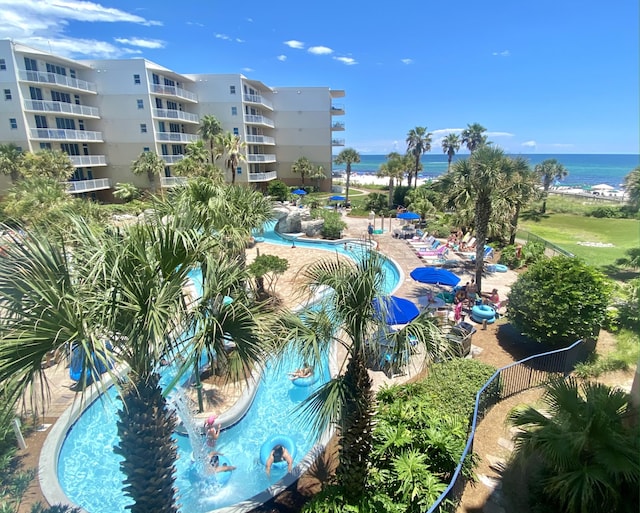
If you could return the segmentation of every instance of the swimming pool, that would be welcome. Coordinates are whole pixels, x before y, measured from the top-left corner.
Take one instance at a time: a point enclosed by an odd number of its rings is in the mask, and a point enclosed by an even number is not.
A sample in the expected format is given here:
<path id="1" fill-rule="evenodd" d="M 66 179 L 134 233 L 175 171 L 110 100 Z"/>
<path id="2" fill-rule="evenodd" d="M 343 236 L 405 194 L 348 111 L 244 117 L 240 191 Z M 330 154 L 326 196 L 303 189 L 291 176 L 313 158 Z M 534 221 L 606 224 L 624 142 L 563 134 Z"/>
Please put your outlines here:
<path id="1" fill-rule="evenodd" d="M 277 483 L 286 474 L 285 470 L 274 469 L 269 479 L 259 459 L 260 448 L 267 438 L 284 433 L 295 441 L 297 451 L 296 466 L 310 452 L 316 442 L 310 434 L 308 426 L 296 418 L 292 411 L 314 389 L 329 379 L 329 355 L 322 364 L 322 375 L 316 384 L 308 388 L 293 386 L 285 372 L 300 367 L 301 363 L 297 355 L 288 354 L 283 357 L 282 362 L 268 362 L 252 404 L 245 416 L 235 425 L 222 431 L 216 449 L 225 454 L 236 468 L 227 484 L 221 487 L 216 484 L 214 479 L 202 479 L 189 458 L 192 450 L 188 437 L 175 435 L 179 453 L 176 465 L 176 484 L 183 512 L 200 513 L 232 505 L 252 497 Z M 95 401 L 82 415 L 67 433 L 59 455 L 57 468 L 60 485 L 69 499 L 91 513 L 124 512 L 129 499 L 121 493 L 123 476 L 119 468 L 121 458 L 112 452 L 118 441 L 116 424 L 118 403 L 114 391 L 110 391 L 111 401 Z M 357 257 L 360 251 L 344 249 L 344 244 L 297 240 L 296 246 L 323 249 Z M 400 281 L 400 271 L 391 261 L 385 261 L 385 292 L 391 293 Z M 271 225 L 265 228 L 265 241 L 283 244 L 292 244 L 274 234 Z"/>

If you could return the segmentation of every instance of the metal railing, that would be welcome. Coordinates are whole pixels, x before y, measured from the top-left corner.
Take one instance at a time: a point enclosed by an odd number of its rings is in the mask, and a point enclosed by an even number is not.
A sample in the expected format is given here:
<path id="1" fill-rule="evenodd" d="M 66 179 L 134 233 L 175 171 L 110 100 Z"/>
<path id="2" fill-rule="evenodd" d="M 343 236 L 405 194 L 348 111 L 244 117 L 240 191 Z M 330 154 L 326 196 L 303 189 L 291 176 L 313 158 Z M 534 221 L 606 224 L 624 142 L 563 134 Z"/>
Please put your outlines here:
<path id="1" fill-rule="evenodd" d="M 172 176 L 168 177 L 160 177 L 161 188 L 171 188 L 186 185 L 187 181 L 187 177 L 177 176 Z"/>
<path id="2" fill-rule="evenodd" d="M 26 111 L 48 112 L 70 114 L 87 117 L 99 118 L 99 108 L 88 106 L 56 101 L 32 100 L 26 99 L 24 102 L 24 107 Z"/>
<path id="3" fill-rule="evenodd" d="M 178 87 L 166 85 L 156 84 L 151 84 L 151 91 L 156 94 L 178 97 L 190 101 L 197 102 L 197 96 L 196 94 Z"/>
<path id="4" fill-rule="evenodd" d="M 532 233 L 525 230 L 518 230 L 517 234 L 518 238 L 522 239 L 526 239 L 527 242 L 537 242 L 542 244 L 545 246 L 545 250 L 547 250 L 552 253 L 552 256 L 563 255 L 569 257 L 574 257 L 574 254 L 547 240 Z"/>
<path id="5" fill-rule="evenodd" d="M 248 173 L 248 182 L 264 182 L 276 179 L 277 177 L 277 171 L 269 171 L 271 172 L 255 173 Z"/>
<path id="6" fill-rule="evenodd" d="M 461 471 L 466 458 L 472 453 L 475 434 L 477 425 L 494 405 L 507 398 L 529 389 L 543 385 L 558 377 L 566 377 L 573 369 L 576 363 L 584 360 L 595 348 L 595 340 L 579 340 L 568 347 L 532 356 L 497 370 L 477 393 L 474 411 L 471 418 L 467 443 L 449 485 L 426 513 L 447 513 L 452 510 L 452 505 L 457 505 L 461 499 L 467 480 Z"/>
<path id="7" fill-rule="evenodd" d="M 245 123 L 252 124 L 259 124 L 267 126 L 273 128 L 275 125 L 273 120 L 264 116 L 260 115 L 245 115 L 244 118 Z"/>
<path id="8" fill-rule="evenodd" d="M 83 180 L 64 182 L 65 187 L 67 192 L 71 194 L 75 194 L 94 191 L 98 190 L 111 189 L 111 180 L 108 178 L 103 178 L 101 179 Z"/>
<path id="9" fill-rule="evenodd" d="M 103 142 L 102 136 L 102 132 L 65 129 L 31 128 L 30 131 L 30 135 L 32 139 L 48 139 L 74 141 L 84 141 Z"/>
<path id="10" fill-rule="evenodd" d="M 185 156 L 181 154 L 176 155 L 172 155 L 162 154 L 161 157 L 165 162 L 168 165 L 172 165 L 183 160 Z"/>
<path id="11" fill-rule="evenodd" d="M 187 122 L 195 123 L 199 123 L 199 119 L 198 115 L 183 111 L 175 109 L 160 109 L 154 108 L 153 113 L 154 117 L 159 118 L 172 119 L 181 120 Z"/>
<path id="12" fill-rule="evenodd" d="M 69 77 L 55 73 L 26 70 L 19 70 L 18 76 L 20 80 L 24 81 L 40 83 L 53 84 L 95 94 L 97 93 L 97 87 L 95 83 L 85 81 Z"/>
<path id="13" fill-rule="evenodd" d="M 261 95 L 247 94 L 243 94 L 243 101 L 249 103 L 253 103 L 262 105 L 272 110 L 274 109 L 272 103 Z"/>
<path id="14" fill-rule="evenodd" d="M 272 154 L 255 154 L 251 153 L 247 155 L 247 163 L 271 163 L 276 162 L 276 155 Z"/>
<path id="15" fill-rule="evenodd" d="M 156 132 L 156 139 L 160 141 L 164 141 L 181 142 L 187 143 L 194 142 L 198 140 L 198 136 L 194 134 L 189 134 L 178 132 Z"/>
<path id="16" fill-rule="evenodd" d="M 276 140 L 272 137 L 261 135 L 245 135 L 245 141 L 250 144 L 257 144 L 274 145 Z"/>
<path id="17" fill-rule="evenodd" d="M 69 156 L 70 159 L 74 167 L 83 167 L 106 166 L 107 164 L 105 155 L 89 155 L 87 156 Z"/>

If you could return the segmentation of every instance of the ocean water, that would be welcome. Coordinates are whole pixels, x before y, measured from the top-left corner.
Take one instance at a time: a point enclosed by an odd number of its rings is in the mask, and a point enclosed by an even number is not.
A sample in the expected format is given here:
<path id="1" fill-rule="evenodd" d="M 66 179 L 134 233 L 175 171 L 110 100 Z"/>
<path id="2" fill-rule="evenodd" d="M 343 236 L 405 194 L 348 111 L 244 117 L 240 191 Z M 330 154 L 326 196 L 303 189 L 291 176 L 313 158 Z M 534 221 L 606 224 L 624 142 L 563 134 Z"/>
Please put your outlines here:
<path id="1" fill-rule="evenodd" d="M 519 155 L 527 159 L 531 167 L 548 159 L 555 159 L 568 170 L 568 176 L 557 185 L 588 188 L 594 185 L 604 183 L 619 188 L 627 174 L 636 167 L 640 165 L 640 155 L 628 154 L 525 154 Z M 423 171 L 419 174 L 421 178 L 436 178 L 447 171 L 447 155 L 434 153 L 422 156 Z M 386 162 L 386 155 L 360 155 L 361 163 L 352 164 L 352 172 L 363 174 L 375 174 L 382 163 Z M 455 155 L 453 161 L 469 158 L 469 154 Z M 333 171 L 343 170 L 345 166 L 333 164 Z"/>

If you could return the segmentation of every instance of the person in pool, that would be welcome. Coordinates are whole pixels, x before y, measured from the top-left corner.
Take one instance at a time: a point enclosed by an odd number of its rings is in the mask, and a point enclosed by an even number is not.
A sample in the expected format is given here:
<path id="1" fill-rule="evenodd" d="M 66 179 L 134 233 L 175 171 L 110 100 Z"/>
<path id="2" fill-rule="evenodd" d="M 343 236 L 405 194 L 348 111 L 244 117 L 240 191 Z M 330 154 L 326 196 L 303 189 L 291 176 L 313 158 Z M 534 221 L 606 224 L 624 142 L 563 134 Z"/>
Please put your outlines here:
<path id="1" fill-rule="evenodd" d="M 312 376 L 314 371 L 313 367 L 306 362 L 304 362 L 302 367 L 291 373 L 289 373 L 290 379 L 293 380 L 300 378 L 306 378 Z"/>
<path id="2" fill-rule="evenodd" d="M 290 454 L 286 448 L 282 444 L 278 444 L 274 446 L 265 464 L 267 476 L 270 476 L 270 471 L 273 464 L 282 461 L 287 461 L 288 472 L 292 472 L 293 460 Z"/>
<path id="3" fill-rule="evenodd" d="M 220 434 L 220 426 L 215 424 L 216 419 L 215 415 L 211 415 L 205 422 L 204 429 L 207 445 L 211 447 L 214 447 Z"/>
<path id="4" fill-rule="evenodd" d="M 209 462 L 211 466 L 214 473 L 223 472 L 227 472 L 235 470 L 238 467 L 225 464 L 220 464 L 219 456 L 224 454 L 215 451 L 210 453 L 209 458 L 210 456 Z"/>

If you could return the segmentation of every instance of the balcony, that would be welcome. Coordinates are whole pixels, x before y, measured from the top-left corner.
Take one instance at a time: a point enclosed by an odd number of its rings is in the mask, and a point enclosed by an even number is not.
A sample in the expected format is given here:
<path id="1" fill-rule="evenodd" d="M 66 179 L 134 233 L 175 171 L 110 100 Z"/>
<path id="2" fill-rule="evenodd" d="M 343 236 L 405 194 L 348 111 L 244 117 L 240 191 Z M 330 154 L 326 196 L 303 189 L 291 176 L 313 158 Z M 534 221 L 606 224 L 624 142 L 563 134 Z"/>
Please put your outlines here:
<path id="1" fill-rule="evenodd" d="M 197 96 L 193 93 L 189 91 L 173 86 L 164 85 L 156 84 L 151 84 L 151 92 L 158 95 L 176 97 L 185 100 L 197 103 Z"/>
<path id="2" fill-rule="evenodd" d="M 95 83 L 93 83 L 61 75 L 55 73 L 35 71 L 25 70 L 19 70 L 19 79 L 22 81 L 37 83 L 54 84 L 61 87 L 92 94 L 97 94 L 97 88 Z"/>
<path id="3" fill-rule="evenodd" d="M 345 129 L 345 123 L 343 122 L 334 122 L 331 126 L 331 130 L 334 131 L 344 131 Z"/>
<path id="4" fill-rule="evenodd" d="M 276 162 L 276 156 L 273 154 L 247 154 L 247 163 L 272 163 Z"/>
<path id="5" fill-rule="evenodd" d="M 194 134 L 188 134 L 177 132 L 156 132 L 156 139 L 160 141 L 164 141 L 177 142 L 187 143 L 194 142 L 198 140 L 198 136 Z"/>
<path id="6" fill-rule="evenodd" d="M 273 120 L 265 117 L 261 115 L 245 115 L 244 118 L 245 123 L 250 124 L 254 124 L 266 126 L 272 128 L 275 126 Z"/>
<path id="7" fill-rule="evenodd" d="M 345 146 L 345 140 L 343 139 L 332 139 L 331 143 L 333 147 L 334 146 Z"/>
<path id="8" fill-rule="evenodd" d="M 100 190 L 111 189 L 111 182 L 109 178 L 103 178 L 101 179 L 83 180 L 64 182 L 65 187 L 67 192 L 71 194 L 76 194 L 95 191 Z"/>
<path id="9" fill-rule="evenodd" d="M 31 100 L 24 100 L 24 107 L 26 111 L 67 114 L 72 115 L 81 116 L 85 118 L 98 118 L 100 117 L 98 108 L 87 106 L 55 101 Z"/>
<path id="10" fill-rule="evenodd" d="M 103 142 L 102 133 L 94 131 L 59 129 L 37 128 L 30 128 L 30 138 L 38 140 L 52 140 L 75 141 Z"/>
<path id="11" fill-rule="evenodd" d="M 343 105 L 339 105 L 333 104 L 331 106 L 331 115 L 343 115 L 345 114 L 345 110 Z"/>
<path id="12" fill-rule="evenodd" d="M 269 171 L 271 172 L 257 173 L 248 173 L 248 182 L 264 182 L 273 180 L 277 178 L 277 171 Z"/>
<path id="13" fill-rule="evenodd" d="M 245 138 L 246 143 L 252 144 L 275 145 L 275 139 L 272 137 L 261 135 L 246 135 Z"/>
<path id="14" fill-rule="evenodd" d="M 186 185 L 187 181 L 187 177 L 173 176 L 168 177 L 160 177 L 160 183 L 162 188 L 171 188 Z"/>
<path id="15" fill-rule="evenodd" d="M 172 165 L 184 159 L 184 155 L 170 155 L 164 154 L 160 156 L 165 162 L 168 165 Z"/>
<path id="16" fill-rule="evenodd" d="M 88 167 L 107 166 L 106 156 L 102 155 L 91 155 L 87 156 L 69 156 L 70 159 L 74 167 Z"/>
<path id="17" fill-rule="evenodd" d="M 164 119 L 179 120 L 186 122 L 199 124 L 199 119 L 198 115 L 178 110 L 172 109 L 153 109 L 153 117 Z"/>
<path id="18" fill-rule="evenodd" d="M 261 95 L 243 94 L 243 101 L 247 103 L 258 104 L 267 108 L 273 111 L 273 106 L 271 102 L 266 99 Z"/>

